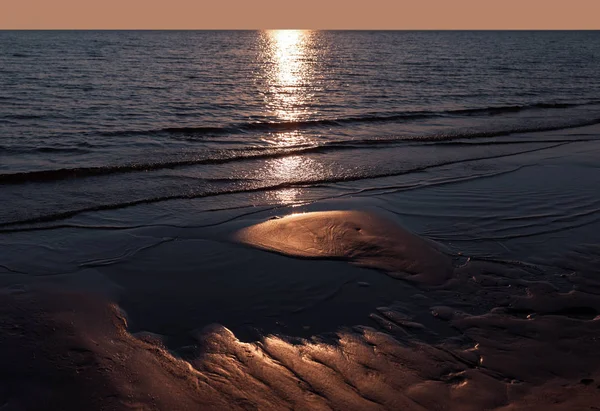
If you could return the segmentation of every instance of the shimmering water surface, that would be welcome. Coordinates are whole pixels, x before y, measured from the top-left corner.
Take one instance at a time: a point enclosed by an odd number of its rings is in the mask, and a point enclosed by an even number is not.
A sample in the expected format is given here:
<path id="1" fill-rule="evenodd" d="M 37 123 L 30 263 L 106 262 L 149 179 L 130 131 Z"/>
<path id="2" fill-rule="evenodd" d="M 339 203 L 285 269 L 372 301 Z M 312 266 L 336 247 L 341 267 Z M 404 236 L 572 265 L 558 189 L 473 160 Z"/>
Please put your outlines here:
<path id="1" fill-rule="evenodd" d="M 571 130 L 600 121 L 600 38 L 598 32 L 371 32 L 267 31 L 259 32 L 0 32 L 0 181 L 2 192 L 0 224 L 58 220 L 89 210 L 248 191 L 269 192 L 270 201 L 286 205 L 302 199 L 305 187 L 355 180 L 370 185 L 373 177 L 398 175 L 472 159 L 530 151 L 582 138 L 577 132 L 566 137 L 552 130 Z"/>

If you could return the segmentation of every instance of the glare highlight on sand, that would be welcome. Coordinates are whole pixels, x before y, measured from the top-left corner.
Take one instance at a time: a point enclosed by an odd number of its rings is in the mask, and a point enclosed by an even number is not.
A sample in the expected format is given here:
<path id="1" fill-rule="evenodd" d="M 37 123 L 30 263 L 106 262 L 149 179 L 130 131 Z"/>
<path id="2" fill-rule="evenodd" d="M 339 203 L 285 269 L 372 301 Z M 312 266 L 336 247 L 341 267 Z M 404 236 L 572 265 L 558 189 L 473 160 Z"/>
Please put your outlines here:
<path id="1" fill-rule="evenodd" d="M 285 217 L 271 220 L 246 228 L 237 233 L 235 237 L 237 241 L 262 249 L 302 258 L 344 259 L 361 266 L 382 270 L 395 277 L 428 284 L 441 284 L 451 277 L 453 270 L 450 258 L 439 251 L 426 241 L 404 229 L 392 221 L 374 214 L 361 211 L 325 211 L 290 215 Z"/>

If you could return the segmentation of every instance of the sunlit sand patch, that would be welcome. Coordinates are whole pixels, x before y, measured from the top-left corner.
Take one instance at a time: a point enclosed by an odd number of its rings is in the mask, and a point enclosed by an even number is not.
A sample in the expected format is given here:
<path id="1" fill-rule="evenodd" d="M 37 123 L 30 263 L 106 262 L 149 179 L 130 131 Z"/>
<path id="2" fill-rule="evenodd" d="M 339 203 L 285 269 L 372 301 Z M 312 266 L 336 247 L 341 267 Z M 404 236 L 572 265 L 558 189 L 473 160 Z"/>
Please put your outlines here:
<path id="1" fill-rule="evenodd" d="M 270 220 L 241 230 L 235 235 L 236 240 L 255 247 L 296 257 L 307 258 L 344 259 L 361 266 L 383 270 L 395 277 L 427 284 L 442 284 L 452 276 L 453 270 L 451 259 L 436 249 L 429 243 L 404 229 L 392 221 L 371 213 L 356 211 L 327 211 L 291 215 L 278 219 Z"/>

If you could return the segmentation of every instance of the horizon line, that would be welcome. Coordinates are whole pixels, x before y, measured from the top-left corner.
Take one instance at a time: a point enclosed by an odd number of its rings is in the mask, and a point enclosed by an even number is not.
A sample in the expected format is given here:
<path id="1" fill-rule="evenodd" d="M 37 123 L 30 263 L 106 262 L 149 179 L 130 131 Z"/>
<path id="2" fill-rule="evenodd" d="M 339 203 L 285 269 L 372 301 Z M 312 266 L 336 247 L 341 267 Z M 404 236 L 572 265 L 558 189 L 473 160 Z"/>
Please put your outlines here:
<path id="1" fill-rule="evenodd" d="M 479 31 L 483 32 L 496 31 L 533 31 L 544 32 L 553 31 L 557 32 L 564 31 L 600 31 L 600 28 L 310 28 L 306 27 L 302 28 L 279 28 L 275 27 L 259 28 L 124 28 L 102 28 L 98 27 L 86 28 L 60 28 L 56 27 L 40 28 L 22 28 L 0 28 L 0 31 L 256 31 L 279 30 L 327 31 L 403 31 L 407 32 L 412 31 L 433 31 L 458 32 Z"/>

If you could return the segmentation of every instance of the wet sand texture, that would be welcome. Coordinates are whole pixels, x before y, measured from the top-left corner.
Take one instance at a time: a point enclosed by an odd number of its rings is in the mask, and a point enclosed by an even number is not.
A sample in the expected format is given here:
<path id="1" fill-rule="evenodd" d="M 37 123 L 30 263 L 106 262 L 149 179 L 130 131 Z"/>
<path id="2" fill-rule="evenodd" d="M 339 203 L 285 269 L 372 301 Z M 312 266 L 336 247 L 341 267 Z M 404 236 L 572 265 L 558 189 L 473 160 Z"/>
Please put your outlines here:
<path id="1" fill-rule="evenodd" d="M 2 403 L 9 410 L 83 409 L 218 410 L 276 409 L 319 410 L 339 409 L 362 410 L 386 410 L 589 409 L 599 400 L 597 339 L 600 322 L 548 317 L 534 320 L 513 319 L 495 314 L 474 317 L 461 315 L 451 321 L 474 339 L 472 347 L 455 347 L 445 344 L 431 345 L 416 341 L 402 343 L 383 332 L 365 327 L 339 332 L 336 343 L 313 340 L 291 342 L 282 337 L 268 336 L 256 343 L 241 343 L 230 331 L 220 326 L 208 327 L 197 335 L 201 351 L 196 359 L 187 362 L 176 358 L 159 344 L 138 339 L 127 332 L 125 320 L 116 306 L 88 296 L 62 293 L 5 294 L 0 297 L 1 334 L 0 341 L 3 380 Z"/>
<path id="2" fill-rule="evenodd" d="M 214 410 L 533 410 L 544 409 L 565 410 L 594 409 L 600 402 L 600 316 L 600 296 L 579 290 L 563 293 L 544 281 L 523 281 L 524 270 L 490 262 L 469 262 L 453 270 L 449 258 L 421 239 L 379 217 L 361 212 L 319 212 L 272 220 L 244 229 L 237 237 L 240 241 L 268 250 L 306 258 L 337 258 L 418 281 L 434 303 L 445 298 L 446 306 L 431 306 L 431 314 L 460 333 L 460 338 L 441 338 L 430 343 L 418 339 L 410 332 L 425 327 L 390 309 L 379 312 L 378 329 L 362 326 L 337 331 L 336 338 L 293 339 L 283 336 L 268 335 L 255 342 L 241 342 L 231 331 L 217 324 L 196 331 L 197 350 L 184 360 L 175 356 L 156 339 L 140 332 L 137 338 L 127 331 L 126 315 L 114 304 L 101 298 L 75 292 L 6 290 L 0 294 L 0 376 L 0 405 L 7 410 L 85 409 Z M 506 302 L 479 315 L 469 315 L 457 306 L 467 296 L 476 303 Z M 406 330 L 399 338 L 394 329 Z M 432 289 L 426 284 L 442 284 Z M 514 292 L 520 286 L 526 293 Z"/>

